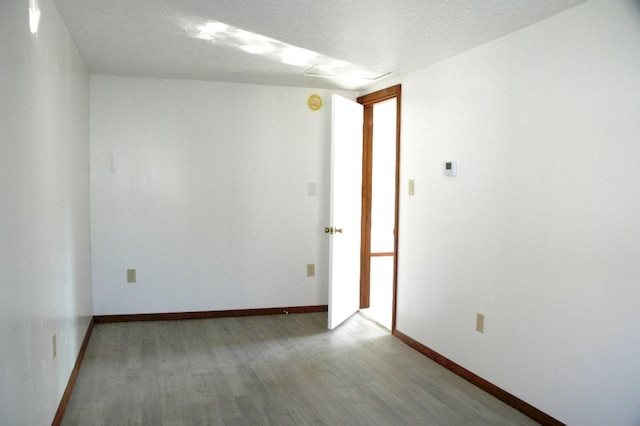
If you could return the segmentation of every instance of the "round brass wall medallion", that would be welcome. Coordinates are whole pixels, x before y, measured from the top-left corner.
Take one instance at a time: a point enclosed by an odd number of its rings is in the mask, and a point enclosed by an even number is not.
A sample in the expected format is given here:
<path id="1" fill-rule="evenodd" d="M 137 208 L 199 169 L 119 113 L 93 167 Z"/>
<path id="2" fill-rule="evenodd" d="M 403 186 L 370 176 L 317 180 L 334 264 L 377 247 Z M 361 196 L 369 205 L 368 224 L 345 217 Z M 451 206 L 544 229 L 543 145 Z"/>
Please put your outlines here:
<path id="1" fill-rule="evenodd" d="M 321 109 L 322 105 L 322 98 L 317 94 L 314 94 L 310 95 L 307 101 L 307 104 L 310 110 L 315 111 Z"/>

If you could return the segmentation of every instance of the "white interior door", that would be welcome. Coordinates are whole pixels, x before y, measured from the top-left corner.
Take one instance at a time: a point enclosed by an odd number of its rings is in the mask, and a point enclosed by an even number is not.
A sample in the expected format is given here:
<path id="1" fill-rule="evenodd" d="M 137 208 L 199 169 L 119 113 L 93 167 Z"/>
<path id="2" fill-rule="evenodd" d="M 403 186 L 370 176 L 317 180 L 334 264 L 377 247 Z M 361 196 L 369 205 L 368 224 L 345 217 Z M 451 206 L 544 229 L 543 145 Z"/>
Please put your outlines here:
<path id="1" fill-rule="evenodd" d="M 362 192 L 363 106 L 338 95 L 332 95 L 331 164 L 331 193 L 329 234 L 330 242 L 328 328 L 333 329 L 359 310 L 360 274 L 361 201 Z"/>

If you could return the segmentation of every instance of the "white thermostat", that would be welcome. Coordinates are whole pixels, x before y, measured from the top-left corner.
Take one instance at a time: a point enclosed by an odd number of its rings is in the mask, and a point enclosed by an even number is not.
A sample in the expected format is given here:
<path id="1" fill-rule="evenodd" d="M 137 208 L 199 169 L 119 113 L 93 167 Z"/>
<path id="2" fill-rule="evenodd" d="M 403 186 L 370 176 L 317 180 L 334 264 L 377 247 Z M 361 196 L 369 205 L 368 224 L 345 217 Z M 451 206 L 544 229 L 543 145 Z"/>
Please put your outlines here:
<path id="1" fill-rule="evenodd" d="M 444 175 L 447 176 L 451 177 L 455 177 L 457 173 L 457 163 L 454 161 L 449 161 L 444 163 Z"/>

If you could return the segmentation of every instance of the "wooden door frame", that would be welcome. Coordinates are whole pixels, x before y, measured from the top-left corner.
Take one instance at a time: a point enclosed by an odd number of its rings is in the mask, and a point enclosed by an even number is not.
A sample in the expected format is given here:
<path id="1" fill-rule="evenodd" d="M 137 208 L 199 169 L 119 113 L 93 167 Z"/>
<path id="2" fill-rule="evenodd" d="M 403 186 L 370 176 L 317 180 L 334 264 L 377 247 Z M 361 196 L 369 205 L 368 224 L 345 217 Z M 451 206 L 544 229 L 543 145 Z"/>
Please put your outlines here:
<path id="1" fill-rule="evenodd" d="M 371 227 L 372 171 L 373 114 L 373 105 L 396 97 L 396 149 L 395 182 L 394 228 L 393 277 L 392 323 L 391 332 L 395 332 L 396 318 L 397 274 L 398 264 L 399 200 L 400 146 L 401 108 L 401 85 L 396 85 L 357 98 L 357 102 L 363 105 L 364 109 L 363 136 L 363 163 L 362 168 L 363 184 L 362 196 L 361 249 L 360 309 L 369 308 L 370 302 Z"/>

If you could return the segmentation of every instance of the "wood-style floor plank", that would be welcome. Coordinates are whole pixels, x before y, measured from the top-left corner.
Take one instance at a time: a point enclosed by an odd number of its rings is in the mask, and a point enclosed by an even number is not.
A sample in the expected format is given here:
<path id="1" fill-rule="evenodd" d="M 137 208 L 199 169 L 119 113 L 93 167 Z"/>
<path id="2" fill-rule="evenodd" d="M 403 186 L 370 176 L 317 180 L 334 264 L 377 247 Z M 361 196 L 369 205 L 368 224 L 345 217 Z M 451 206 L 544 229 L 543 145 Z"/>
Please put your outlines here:
<path id="1" fill-rule="evenodd" d="M 327 314 L 322 313 L 186 320 L 96 324 L 63 420 L 63 425 L 424 425 L 525 425 L 537 423 L 425 357 L 362 316 L 356 315 L 335 330 L 326 330 Z"/>

